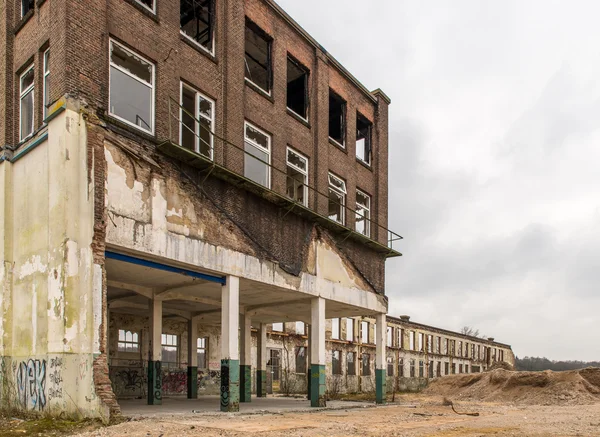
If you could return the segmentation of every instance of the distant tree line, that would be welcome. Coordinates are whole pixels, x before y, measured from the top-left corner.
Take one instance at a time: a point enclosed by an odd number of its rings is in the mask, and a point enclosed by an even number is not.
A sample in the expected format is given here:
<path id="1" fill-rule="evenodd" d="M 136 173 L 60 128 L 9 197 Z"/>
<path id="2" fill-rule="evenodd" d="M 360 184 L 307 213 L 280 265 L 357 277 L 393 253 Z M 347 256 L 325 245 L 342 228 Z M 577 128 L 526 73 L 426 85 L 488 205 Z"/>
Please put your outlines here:
<path id="1" fill-rule="evenodd" d="M 575 370 L 590 367 L 600 367 L 600 362 L 598 361 L 587 362 L 581 361 L 552 361 L 544 357 L 530 357 L 526 356 L 523 358 L 515 357 L 515 366 L 517 371 L 540 371 L 549 370 L 556 371 Z"/>

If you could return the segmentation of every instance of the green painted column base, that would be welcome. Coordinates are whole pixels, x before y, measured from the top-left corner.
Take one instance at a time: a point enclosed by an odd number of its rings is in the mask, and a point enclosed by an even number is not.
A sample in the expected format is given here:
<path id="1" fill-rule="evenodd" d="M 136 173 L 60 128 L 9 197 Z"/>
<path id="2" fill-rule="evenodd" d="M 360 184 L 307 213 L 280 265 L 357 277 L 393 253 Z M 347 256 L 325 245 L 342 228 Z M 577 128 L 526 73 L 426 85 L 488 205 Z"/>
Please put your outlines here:
<path id="1" fill-rule="evenodd" d="M 198 376 L 197 367 L 193 366 L 188 366 L 187 371 L 187 399 L 197 399 L 198 382 Z"/>
<path id="2" fill-rule="evenodd" d="M 225 360 L 221 360 L 221 393 L 220 410 L 223 412 L 239 412 L 240 390 L 240 369 L 239 360 L 223 359 Z"/>
<path id="3" fill-rule="evenodd" d="M 251 365 L 240 365 L 240 402 L 245 402 L 243 403 L 251 402 L 252 381 L 251 378 Z"/>
<path id="4" fill-rule="evenodd" d="M 162 405 L 162 380 L 161 361 L 148 361 L 148 365 L 147 392 L 148 396 L 147 400 L 148 405 Z"/>
<path id="5" fill-rule="evenodd" d="M 308 372 L 307 377 L 307 399 L 310 400 L 311 400 L 311 376 L 310 372 Z"/>
<path id="6" fill-rule="evenodd" d="M 256 373 L 256 383 L 257 397 L 262 398 L 266 398 L 267 396 L 267 375 L 266 370 L 258 370 L 257 368 Z"/>
<path id="7" fill-rule="evenodd" d="M 326 407 L 326 365 L 312 364 L 311 367 L 311 407 Z"/>
<path id="8" fill-rule="evenodd" d="M 376 369 L 376 404 L 386 404 L 386 369 Z"/>

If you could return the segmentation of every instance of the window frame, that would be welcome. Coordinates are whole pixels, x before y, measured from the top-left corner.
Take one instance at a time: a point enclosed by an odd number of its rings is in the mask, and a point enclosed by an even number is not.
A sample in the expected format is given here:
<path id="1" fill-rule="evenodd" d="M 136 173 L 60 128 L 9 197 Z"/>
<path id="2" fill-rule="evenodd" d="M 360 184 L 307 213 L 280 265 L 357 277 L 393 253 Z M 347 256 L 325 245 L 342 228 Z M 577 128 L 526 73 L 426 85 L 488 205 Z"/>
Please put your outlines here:
<path id="1" fill-rule="evenodd" d="M 205 357 L 205 367 L 201 367 L 199 364 L 199 360 L 197 357 L 197 361 L 196 364 L 199 369 L 208 369 L 208 350 L 209 338 L 207 337 L 198 337 L 197 340 L 196 354 L 199 355 L 201 350 L 204 351 Z M 204 344 L 203 347 L 199 345 L 203 341 Z"/>
<path id="2" fill-rule="evenodd" d="M 357 112 L 356 123 L 357 128 L 356 129 L 357 133 L 356 140 L 356 144 L 358 144 L 358 123 L 360 119 L 368 125 L 368 135 L 365 139 L 365 143 L 366 145 L 364 153 L 367 159 L 363 159 L 358 156 L 358 147 L 356 147 L 355 153 L 358 160 L 366 165 L 370 167 L 372 163 L 372 139 L 373 123 L 366 117 L 359 112 Z"/>
<path id="3" fill-rule="evenodd" d="M 343 351 L 334 349 L 333 351 L 332 349 L 332 375 L 343 375 L 342 358 L 342 352 Z M 338 359 L 334 359 L 337 353 Z M 337 365 L 336 367 L 336 362 L 337 360 Z"/>
<path id="4" fill-rule="evenodd" d="M 153 14 L 156 15 L 157 0 L 151 0 L 153 5 L 153 7 L 151 8 L 149 7 L 140 0 L 134 0 L 135 2 L 136 3 L 145 9 L 149 11 Z"/>
<path id="5" fill-rule="evenodd" d="M 329 220 L 342 225 L 345 226 L 346 218 L 346 212 L 345 214 L 346 206 L 347 188 L 346 181 L 340 177 L 335 175 L 331 172 L 328 172 L 328 191 L 330 195 L 332 190 L 333 191 L 338 194 L 342 194 L 342 202 L 339 204 L 340 208 L 340 215 L 341 221 L 339 221 L 332 219 L 328 216 Z M 343 185 L 343 189 L 338 187 L 334 184 L 331 183 L 332 178 L 338 180 Z"/>
<path id="6" fill-rule="evenodd" d="M 216 104 L 215 100 L 202 93 L 195 88 L 180 80 L 180 104 L 179 123 L 180 127 L 179 132 L 179 145 L 183 146 L 183 93 L 184 89 L 193 92 L 195 96 L 194 101 L 195 114 L 194 119 L 196 131 L 194 132 L 195 140 L 196 138 L 194 152 L 214 162 L 215 125 L 216 119 Z M 202 119 L 210 122 L 211 125 L 210 134 L 211 141 L 210 146 L 210 156 L 206 156 L 201 153 L 201 143 L 200 128 Z M 211 119 L 209 119 L 200 112 L 200 100 L 203 99 L 211 103 Z"/>
<path id="7" fill-rule="evenodd" d="M 196 47 L 198 47 L 207 53 L 214 57 L 216 52 L 215 53 L 216 39 L 216 31 L 215 33 L 216 25 L 216 9 L 215 0 L 210 0 L 210 8 L 212 8 L 212 15 L 209 8 L 209 15 L 211 18 L 209 23 L 209 27 L 211 36 L 211 50 L 208 49 L 189 35 L 182 30 L 181 25 L 181 19 L 180 22 L 180 34 L 192 43 Z M 158 0 L 154 0 L 155 2 Z M 181 0 L 180 1 L 181 6 Z"/>
<path id="8" fill-rule="evenodd" d="M 50 48 L 48 48 L 42 53 L 43 67 L 43 93 L 42 97 L 43 105 L 43 120 L 47 119 L 48 113 L 49 98 L 48 91 L 50 88 L 49 80 L 50 74 L 49 64 L 50 56 Z"/>
<path id="9" fill-rule="evenodd" d="M 269 159 L 267 164 L 265 164 L 267 168 L 267 180 L 268 184 L 265 186 L 247 177 L 244 170 L 244 176 L 255 183 L 264 187 L 271 190 L 272 181 L 271 179 L 272 175 L 271 171 L 272 147 L 272 136 L 249 121 L 245 120 L 244 123 L 244 145 L 248 143 L 260 151 L 265 151 Z M 268 142 L 268 149 L 266 149 L 261 145 L 246 136 L 246 132 L 248 127 L 250 127 L 263 135 L 267 138 Z M 258 159 L 257 157 L 248 153 L 244 150 L 244 164 L 249 155 L 251 155 L 253 159 Z M 260 161 L 259 162 L 264 164 L 264 162 Z"/>
<path id="10" fill-rule="evenodd" d="M 386 347 L 393 347 L 394 338 L 393 333 L 394 328 L 390 326 L 387 326 L 386 331 Z"/>
<path id="11" fill-rule="evenodd" d="M 334 318 L 332 319 L 331 320 L 331 338 L 335 340 L 341 340 L 341 319 L 339 318 Z M 334 326 L 337 326 L 337 334 L 335 337 L 334 334 Z M 337 321 L 337 325 L 334 325 L 335 321 Z"/>
<path id="12" fill-rule="evenodd" d="M 368 353 L 362 353 L 361 358 L 361 376 L 371 376 L 371 355 Z M 365 368 L 365 356 L 367 359 L 367 365 Z M 365 369 L 367 369 L 367 372 L 365 372 Z"/>
<path id="13" fill-rule="evenodd" d="M 308 208 L 309 200 L 309 192 L 308 188 L 309 178 L 309 158 L 299 152 L 291 147 L 287 145 L 286 152 L 286 170 L 288 166 L 299 172 L 305 176 L 305 181 L 303 186 L 303 190 L 304 194 L 303 196 L 304 202 L 298 202 L 296 199 L 291 199 L 295 201 Z M 298 156 L 298 157 L 306 162 L 306 170 L 303 170 L 294 164 L 289 161 L 289 156 L 290 152 Z M 286 179 L 289 177 L 286 173 Z M 286 187 L 287 185 L 287 179 L 286 181 Z"/>
<path id="14" fill-rule="evenodd" d="M 177 366 L 180 364 L 180 336 L 177 334 L 161 333 L 161 361 L 164 363 L 171 363 Z M 169 361 L 165 361 L 164 356 L 163 349 L 164 347 L 175 348 L 176 356 L 176 362 Z M 175 339 L 175 344 L 169 344 L 168 341 L 171 337 Z M 167 342 L 164 342 L 166 338 Z"/>
<path id="15" fill-rule="evenodd" d="M 285 323 L 283 322 L 275 322 L 277 323 L 272 323 L 271 330 L 273 332 L 277 332 L 281 333 L 285 332 Z M 281 330 L 277 330 L 275 329 L 275 325 L 279 325 L 280 324 L 282 328 Z"/>
<path id="16" fill-rule="evenodd" d="M 118 329 L 117 352 L 124 353 L 134 353 L 138 354 L 141 353 L 141 342 L 140 340 L 141 336 L 139 332 L 126 329 Z M 136 349 L 131 351 L 126 350 L 127 345 L 135 345 Z M 131 334 L 132 340 L 127 340 L 127 333 Z M 121 341 L 121 332 L 124 332 L 125 339 Z M 125 345 L 125 350 L 121 349 L 121 345 Z M 133 340 L 135 334 L 137 341 Z"/>
<path id="17" fill-rule="evenodd" d="M 354 319 L 352 318 L 346 318 L 346 341 L 351 342 L 355 341 L 354 340 Z M 349 330 L 348 328 L 350 324 L 351 329 Z"/>
<path id="18" fill-rule="evenodd" d="M 304 121 L 308 123 L 309 118 L 310 114 L 309 111 L 310 105 L 309 80 L 310 74 L 310 70 L 306 67 L 288 52 L 287 56 L 286 69 L 286 108 L 294 114 Z M 287 65 L 288 62 L 292 63 L 300 70 L 304 72 L 304 112 L 306 113 L 306 117 L 301 115 L 288 106 L 288 102 L 287 99 L 289 91 L 287 88 L 288 84 Z"/>
<path id="19" fill-rule="evenodd" d="M 356 367 L 357 363 L 356 357 L 357 359 L 357 353 L 353 351 L 351 351 L 346 353 L 346 375 L 349 376 L 356 376 Z M 352 360 L 348 360 L 348 356 L 352 356 Z"/>
<path id="20" fill-rule="evenodd" d="M 155 119 L 156 115 L 156 64 L 137 52 L 120 43 L 113 38 L 109 38 L 109 48 L 108 52 L 109 56 L 109 75 L 108 98 L 108 113 L 109 117 L 113 118 L 147 134 L 154 136 L 156 128 L 156 123 Z M 138 82 L 151 88 L 151 130 L 146 129 L 131 122 L 118 115 L 113 113 L 111 109 L 111 96 L 112 68 L 114 68 Z M 113 45 L 117 45 L 123 50 L 141 59 L 152 67 L 152 84 L 149 84 L 143 80 L 141 80 L 125 69 L 113 63 L 112 58 L 112 49 Z"/>
<path id="21" fill-rule="evenodd" d="M 370 323 L 367 321 L 362 320 L 360 326 L 360 340 L 361 344 L 369 344 L 370 336 Z M 367 341 L 362 341 L 365 340 Z"/>
<path id="22" fill-rule="evenodd" d="M 22 142 L 33 136 L 35 129 L 35 64 L 31 63 L 23 72 L 19 77 L 19 141 Z M 22 131 L 23 123 L 23 99 L 31 93 L 32 103 L 31 113 L 32 117 L 31 126 L 31 132 L 24 136 Z M 33 70 L 33 79 L 32 84 L 28 86 L 25 90 L 22 89 L 23 85 L 23 78 Z"/>
<path id="23" fill-rule="evenodd" d="M 263 92 L 271 98 L 273 91 L 273 38 L 255 23 L 246 16 L 245 22 L 244 33 L 246 32 L 246 28 L 248 28 L 267 43 L 267 74 L 268 90 L 265 90 L 251 79 L 247 77 L 247 74 L 249 69 L 246 60 L 247 53 L 245 43 L 246 45 L 246 39 L 244 34 L 244 74 L 245 81 L 246 81 Z"/>
<path id="24" fill-rule="evenodd" d="M 27 10 L 27 12 L 24 11 L 24 4 L 25 0 L 20 0 L 20 9 L 21 13 L 20 18 L 23 19 L 29 12 L 34 11 L 35 7 L 35 1 L 31 0 L 29 0 L 29 3 L 31 3 L 31 7 Z"/>
<path id="25" fill-rule="evenodd" d="M 394 361 L 393 357 L 389 356 L 387 356 L 386 359 L 387 368 L 386 375 L 388 377 L 393 377 L 395 372 L 394 371 Z"/>
<path id="26" fill-rule="evenodd" d="M 339 94 L 333 90 L 334 89 L 329 88 L 328 105 L 332 96 L 338 100 L 342 102 L 342 109 L 341 113 L 342 116 L 340 129 L 341 129 L 342 142 L 341 143 L 337 140 L 331 137 L 330 126 L 331 120 L 328 120 L 328 136 L 329 140 L 335 144 L 343 149 L 346 149 L 347 135 L 347 101 Z"/>
<path id="27" fill-rule="evenodd" d="M 356 214 L 358 219 L 359 212 L 358 214 L 359 206 L 368 213 L 366 215 L 362 215 L 365 225 L 365 232 L 361 232 L 357 230 L 358 220 L 355 220 L 355 231 L 369 238 L 371 237 L 371 196 L 365 192 L 359 189 L 356 189 L 357 194 L 355 202 L 356 204 Z M 364 205 L 358 202 L 358 193 L 363 196 L 368 200 L 368 205 Z"/>
<path id="28" fill-rule="evenodd" d="M 294 350 L 295 356 L 294 355 L 295 361 L 295 372 L 293 373 L 300 374 L 306 374 L 307 372 L 307 350 L 306 346 L 296 346 Z M 303 357 L 304 369 L 299 369 L 299 353 L 301 349 L 303 352 Z"/>

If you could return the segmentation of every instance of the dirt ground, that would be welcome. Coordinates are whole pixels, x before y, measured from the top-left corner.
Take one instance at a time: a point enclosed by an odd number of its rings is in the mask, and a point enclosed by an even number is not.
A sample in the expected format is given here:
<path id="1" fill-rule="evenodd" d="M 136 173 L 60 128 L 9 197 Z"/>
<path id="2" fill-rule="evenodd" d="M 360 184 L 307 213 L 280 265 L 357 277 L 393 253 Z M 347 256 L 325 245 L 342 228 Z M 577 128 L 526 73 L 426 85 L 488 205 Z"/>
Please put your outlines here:
<path id="1" fill-rule="evenodd" d="M 295 437 L 332 436 L 416 436 L 439 437 L 524 436 L 554 437 L 561 436 L 600 436 L 600 403 L 589 405 L 540 406 L 534 405 L 515 405 L 485 402 L 455 402 L 455 409 L 459 412 L 479 412 L 479 417 L 458 415 L 448 406 L 443 406 L 443 396 L 403 395 L 396 399 L 396 404 L 377 407 L 353 409 L 327 410 L 315 412 L 268 414 L 191 414 L 130 421 L 113 426 L 76 434 L 80 437 L 123 437 L 244 436 L 250 435 Z"/>

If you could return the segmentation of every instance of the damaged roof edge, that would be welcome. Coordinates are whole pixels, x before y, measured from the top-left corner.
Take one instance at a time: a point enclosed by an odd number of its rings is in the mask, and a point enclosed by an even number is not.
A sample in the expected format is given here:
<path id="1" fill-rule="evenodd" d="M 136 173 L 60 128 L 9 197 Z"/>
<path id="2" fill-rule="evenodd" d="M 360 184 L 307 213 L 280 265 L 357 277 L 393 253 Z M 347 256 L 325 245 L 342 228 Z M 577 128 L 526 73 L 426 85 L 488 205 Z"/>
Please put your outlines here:
<path id="1" fill-rule="evenodd" d="M 276 2 L 275 0 L 265 0 L 266 3 L 277 13 L 295 30 L 312 45 L 323 52 L 334 67 L 337 69 L 371 100 L 373 103 L 377 103 L 377 99 L 380 95 L 389 106 L 391 100 L 381 89 L 377 89 L 371 92 L 336 59 L 301 26 L 280 6 Z"/>

